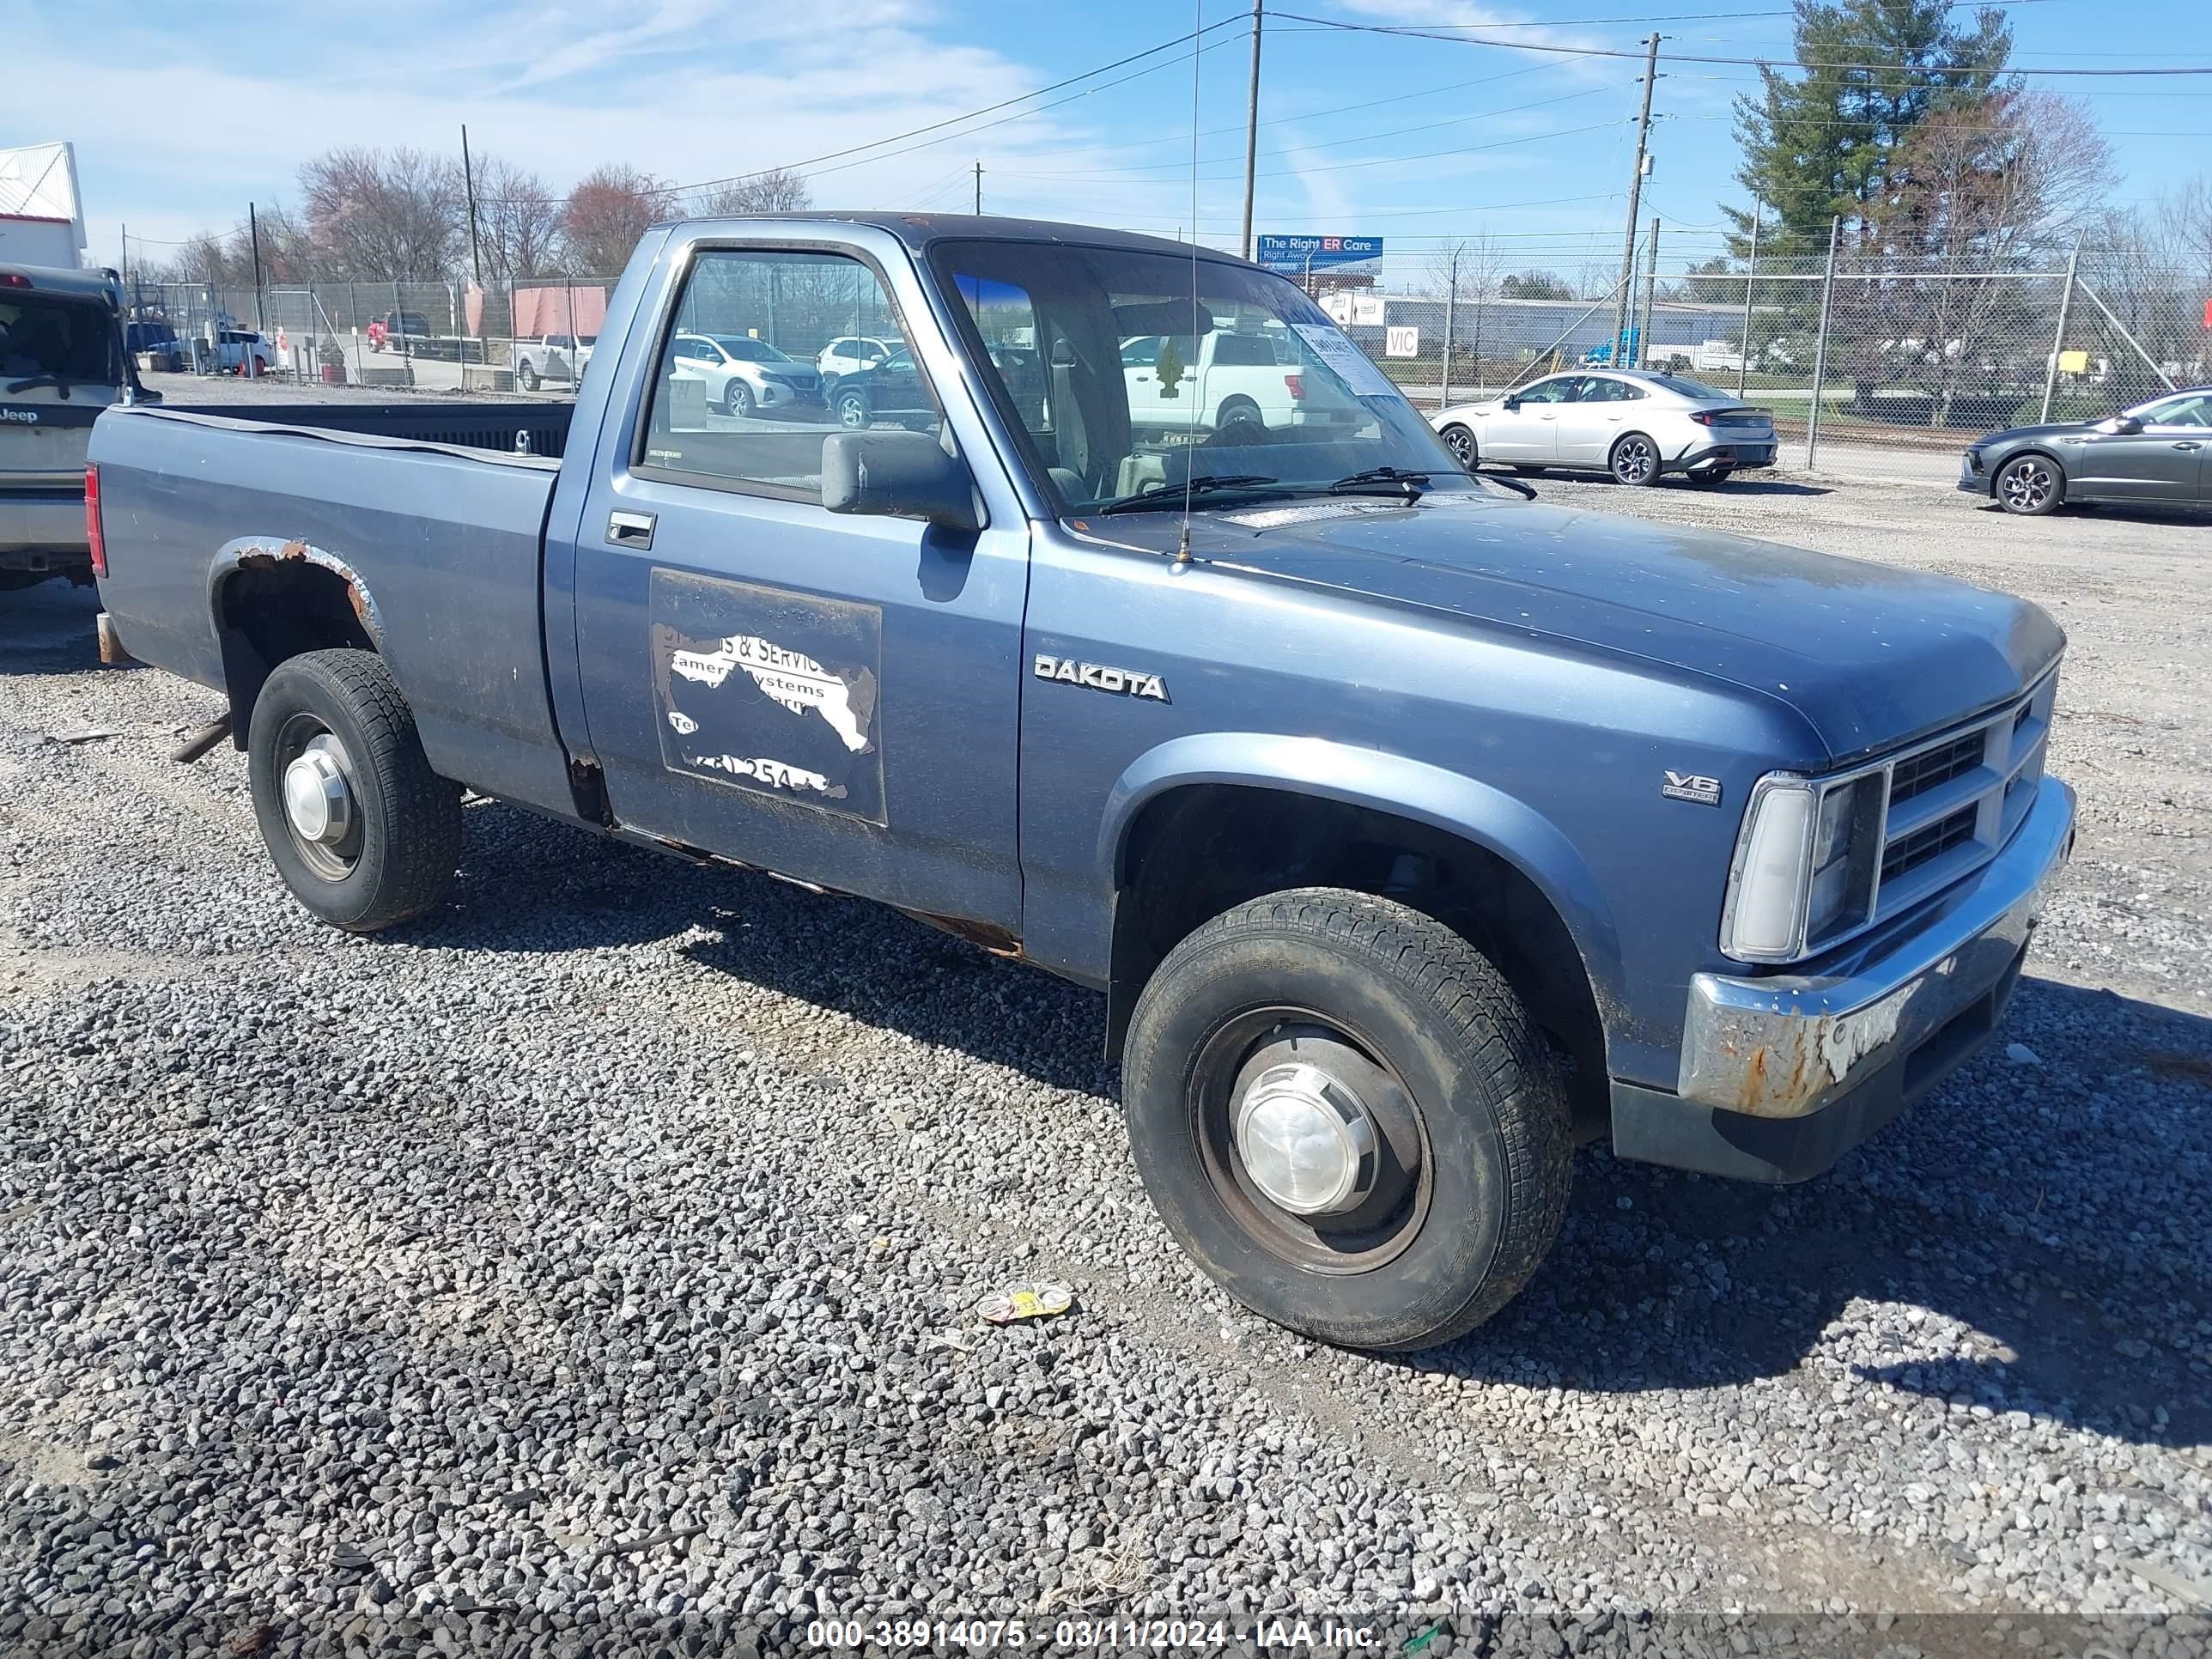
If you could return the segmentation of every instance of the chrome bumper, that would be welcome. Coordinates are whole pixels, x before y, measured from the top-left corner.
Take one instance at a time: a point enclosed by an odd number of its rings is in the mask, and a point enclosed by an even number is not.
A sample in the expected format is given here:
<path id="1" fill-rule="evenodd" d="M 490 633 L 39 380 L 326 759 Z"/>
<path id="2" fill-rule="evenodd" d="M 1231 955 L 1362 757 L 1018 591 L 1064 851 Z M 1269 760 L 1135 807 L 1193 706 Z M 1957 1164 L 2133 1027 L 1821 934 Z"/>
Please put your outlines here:
<path id="1" fill-rule="evenodd" d="M 1816 1113 L 1924 1046 L 1936 1066 L 1905 1082 L 1907 1095 L 1917 1093 L 1972 1051 L 1973 1045 L 1931 1042 L 2008 983 L 2042 910 L 2047 882 L 2072 851 L 2075 800 L 2069 786 L 2047 775 L 2012 841 L 1989 863 L 1901 927 L 1855 945 L 1823 974 L 1736 977 L 1699 973 L 1691 981 L 1677 1091 L 1682 1101 L 1760 1119 L 1800 1119 Z"/>
<path id="2" fill-rule="evenodd" d="M 0 489 L 0 552 L 46 553 L 67 556 L 57 563 L 85 563 L 88 558 L 88 543 L 82 481 L 73 489 L 60 488 L 16 492 Z"/>

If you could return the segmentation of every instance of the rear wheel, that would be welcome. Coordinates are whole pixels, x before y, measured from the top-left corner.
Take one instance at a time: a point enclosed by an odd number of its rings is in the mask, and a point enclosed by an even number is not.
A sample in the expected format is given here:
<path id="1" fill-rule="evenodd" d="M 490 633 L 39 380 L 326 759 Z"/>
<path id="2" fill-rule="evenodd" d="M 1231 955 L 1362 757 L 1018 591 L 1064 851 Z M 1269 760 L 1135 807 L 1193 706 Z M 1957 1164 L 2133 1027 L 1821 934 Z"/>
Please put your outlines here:
<path id="1" fill-rule="evenodd" d="M 1608 458 L 1608 470 L 1614 479 L 1622 484 L 1638 487 L 1656 484 L 1660 476 L 1660 457 L 1656 446 L 1650 437 L 1638 431 L 1624 434 L 1613 446 Z"/>
<path id="2" fill-rule="evenodd" d="M 253 706 L 248 744 L 249 773 L 257 820 L 276 867 L 297 898 L 319 918 L 349 932 L 374 932 L 410 919 L 439 904 L 453 879 L 462 840 L 459 785 L 434 773 L 422 751 L 411 713 L 383 659 L 367 651 L 342 649 L 311 652 L 283 661 L 270 676 Z"/>
<path id="3" fill-rule="evenodd" d="M 1447 447 L 1463 468 L 1470 471 L 1476 468 L 1480 460 L 1477 441 L 1470 428 L 1462 424 L 1455 422 L 1443 428 L 1440 434 Z"/>
<path id="4" fill-rule="evenodd" d="M 1563 1215 L 1571 1173 L 1569 1115 L 1554 1065 L 1515 994 L 1490 963 L 1443 925 L 1395 902 L 1340 890 L 1305 888 L 1256 899 L 1206 924 L 1170 951 L 1138 1000 L 1125 1057 L 1124 1100 L 1133 1157 L 1148 1192 L 1170 1229 L 1208 1275 L 1258 1314 L 1321 1340 L 1375 1349 L 1414 1349 L 1451 1340 L 1487 1318 L 1523 1285 L 1547 1253 Z"/>
<path id="5" fill-rule="evenodd" d="M 1998 472 L 1996 487 L 1996 499 L 2007 513 L 2038 517 L 2053 512 L 2063 498 L 2064 476 L 2057 463 L 2038 453 L 2014 459 Z"/>

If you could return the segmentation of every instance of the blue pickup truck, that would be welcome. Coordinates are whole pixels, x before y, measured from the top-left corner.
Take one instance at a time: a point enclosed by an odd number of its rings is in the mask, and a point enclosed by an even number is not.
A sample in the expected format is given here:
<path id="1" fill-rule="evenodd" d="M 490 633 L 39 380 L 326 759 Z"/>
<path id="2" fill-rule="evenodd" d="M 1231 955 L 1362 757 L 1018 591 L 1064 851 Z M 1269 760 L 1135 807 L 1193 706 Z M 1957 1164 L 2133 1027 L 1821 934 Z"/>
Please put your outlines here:
<path id="1" fill-rule="evenodd" d="M 622 278 L 573 409 L 434 406 L 335 430 L 312 419 L 124 407 L 101 415 L 91 450 L 100 592 L 131 653 L 226 695 L 269 853 L 300 902 L 340 928 L 386 928 L 439 906 L 462 854 L 464 786 L 616 838 L 878 900 L 1102 992 L 1136 1166 L 1167 1224 L 1206 1272 L 1261 1315 L 1334 1343 L 1396 1350 L 1449 1340 L 1498 1310 L 1539 1266 L 1561 1221 L 1576 1146 L 1757 1182 L 1810 1177 L 1923 1094 L 1990 1037 L 2014 987 L 2047 884 L 2072 848 L 2073 794 L 2043 769 L 2063 635 L 2035 606 L 1972 586 L 1757 542 L 1531 502 L 1462 470 L 1387 380 L 1291 283 L 1191 246 L 1058 224 L 884 214 L 690 222 L 653 228 Z M 673 343 L 689 334 L 764 339 L 802 362 L 840 337 L 908 341 L 925 402 L 880 423 L 728 413 L 679 369 Z M 1127 379 L 1124 342 L 1218 331 L 1264 338 L 1285 382 L 1279 420 Z"/>

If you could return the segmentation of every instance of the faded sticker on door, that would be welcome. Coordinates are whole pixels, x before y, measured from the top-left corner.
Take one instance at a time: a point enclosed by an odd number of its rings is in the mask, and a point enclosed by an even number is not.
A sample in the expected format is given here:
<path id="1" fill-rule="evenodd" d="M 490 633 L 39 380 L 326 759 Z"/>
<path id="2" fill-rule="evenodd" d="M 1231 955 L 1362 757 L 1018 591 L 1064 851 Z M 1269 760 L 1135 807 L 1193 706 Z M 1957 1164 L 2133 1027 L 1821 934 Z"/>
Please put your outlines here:
<path id="1" fill-rule="evenodd" d="M 652 655 L 661 748 L 667 767 L 711 781 L 883 823 L 884 817 L 880 748 L 878 742 L 881 614 L 875 607 L 655 568 L 651 583 Z"/>

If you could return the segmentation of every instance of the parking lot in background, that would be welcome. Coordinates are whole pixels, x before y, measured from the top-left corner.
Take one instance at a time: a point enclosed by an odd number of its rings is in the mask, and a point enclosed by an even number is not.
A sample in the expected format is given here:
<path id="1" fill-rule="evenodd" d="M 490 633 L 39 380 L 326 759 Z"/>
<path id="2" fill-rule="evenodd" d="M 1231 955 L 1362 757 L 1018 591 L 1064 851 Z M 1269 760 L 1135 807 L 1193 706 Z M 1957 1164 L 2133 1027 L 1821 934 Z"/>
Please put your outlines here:
<path id="1" fill-rule="evenodd" d="M 2142 1616 L 2185 1645 L 2212 1567 L 2212 522 L 2106 512 L 2019 520 L 1949 490 L 1776 472 L 1706 491 L 1536 479 L 1547 502 L 1740 532 L 2010 589 L 2043 605 L 2071 635 L 2049 763 L 2081 792 L 2080 836 L 1999 1043 L 1828 1175 L 1797 1188 L 1754 1188 L 1583 1155 L 1563 1240 L 1526 1292 L 1467 1340 L 1410 1359 L 1332 1352 L 1247 1316 L 1170 1243 L 1130 1170 L 1096 997 L 873 907 L 609 844 L 490 801 L 473 801 L 456 902 L 397 934 L 357 939 L 316 926 L 282 889 L 256 834 L 242 757 L 226 745 L 189 769 L 166 756 L 219 702 L 169 677 L 96 665 L 91 594 L 52 585 L 0 600 L 0 1433 L 27 1480 L 0 1504 L 0 1575 L 23 1589 L 191 1599 L 245 1628 L 301 1608 L 401 1643 L 441 1625 L 561 1635 L 641 1612 L 793 1615 L 1405 1607 L 1435 1625 L 1505 1606 L 1581 1646 L 1606 1607 L 1812 1609 Z M 1075 1286 L 1073 1312 L 1002 1330 L 972 1317 L 984 1291 L 1042 1276 Z M 366 394 L 158 380 L 176 403 Z"/>

